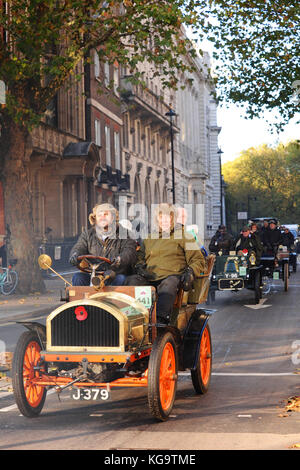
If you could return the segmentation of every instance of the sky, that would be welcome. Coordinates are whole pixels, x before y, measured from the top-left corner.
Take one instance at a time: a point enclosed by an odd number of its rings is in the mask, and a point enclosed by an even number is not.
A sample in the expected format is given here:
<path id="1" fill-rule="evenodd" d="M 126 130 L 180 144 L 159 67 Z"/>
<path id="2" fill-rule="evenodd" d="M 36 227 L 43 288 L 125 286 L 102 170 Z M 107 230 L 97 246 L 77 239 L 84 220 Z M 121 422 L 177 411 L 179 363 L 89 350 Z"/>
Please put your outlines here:
<path id="1" fill-rule="evenodd" d="M 219 147 L 224 153 L 222 155 L 222 162 L 223 164 L 238 157 L 242 150 L 246 150 L 251 147 L 255 147 L 265 143 L 271 146 L 275 146 L 279 143 L 286 143 L 291 140 L 300 139 L 300 124 L 296 124 L 297 118 L 291 120 L 280 134 L 271 134 L 266 120 L 257 118 L 251 120 L 241 117 L 242 111 L 235 104 L 224 107 L 219 106 L 217 114 L 217 120 L 218 124 L 222 129 L 219 135 L 218 141 Z"/>

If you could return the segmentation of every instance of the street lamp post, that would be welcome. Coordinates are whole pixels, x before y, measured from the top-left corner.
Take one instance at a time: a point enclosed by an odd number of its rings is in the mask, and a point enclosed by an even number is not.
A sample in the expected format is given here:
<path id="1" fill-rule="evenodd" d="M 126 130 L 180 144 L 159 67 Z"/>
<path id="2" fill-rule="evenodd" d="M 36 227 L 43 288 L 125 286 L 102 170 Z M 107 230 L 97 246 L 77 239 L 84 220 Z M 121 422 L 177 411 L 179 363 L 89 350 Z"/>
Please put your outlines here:
<path id="1" fill-rule="evenodd" d="M 223 187 L 222 168 L 222 161 L 221 157 L 224 152 L 220 149 L 216 152 L 219 154 L 220 174 L 220 216 L 221 224 L 222 226 L 224 222 L 223 217 Z"/>
<path id="2" fill-rule="evenodd" d="M 174 158 L 174 136 L 173 123 L 173 119 L 176 115 L 176 114 L 171 108 L 170 111 L 165 114 L 165 115 L 169 117 L 170 125 L 170 131 L 171 151 L 171 158 L 172 178 L 172 190 L 173 204 L 175 204 L 175 177 Z"/>

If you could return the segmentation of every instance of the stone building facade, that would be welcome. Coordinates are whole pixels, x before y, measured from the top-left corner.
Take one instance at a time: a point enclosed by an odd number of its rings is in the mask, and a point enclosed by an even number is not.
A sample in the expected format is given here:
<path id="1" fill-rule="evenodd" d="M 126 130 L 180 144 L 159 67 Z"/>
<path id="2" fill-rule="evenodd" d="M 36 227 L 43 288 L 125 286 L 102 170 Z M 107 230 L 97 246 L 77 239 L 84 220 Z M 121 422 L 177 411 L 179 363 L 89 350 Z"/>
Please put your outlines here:
<path id="1" fill-rule="evenodd" d="M 206 76 L 207 70 L 202 59 L 197 60 L 192 84 L 174 91 L 163 89 L 158 77 L 152 78 L 147 68 L 143 71 L 146 87 L 133 84 L 128 80 L 128 71 L 117 64 L 100 63 L 96 52 L 91 63 L 84 68 L 79 64 L 77 72 L 85 75 L 82 81 L 70 81 L 53 101 L 41 125 L 32 132 L 33 151 L 30 160 L 34 231 L 38 249 L 51 255 L 56 268 L 67 266 L 70 248 L 84 228 L 88 226 L 88 216 L 96 202 L 110 202 L 118 207 L 120 195 L 126 199 L 128 217 L 144 217 L 143 208 L 146 208 L 147 215 L 146 226 L 151 227 L 151 205 L 163 202 L 172 202 L 173 191 L 172 172 L 172 153 L 174 158 L 175 202 L 180 205 L 188 204 L 202 208 L 200 218 L 193 212 L 191 222 L 199 225 L 201 238 L 209 239 L 220 222 L 220 200 L 219 196 L 220 174 L 217 137 L 220 130 L 216 123 L 216 104 L 210 95 L 211 89 Z M 170 118 L 167 114 L 171 108 L 176 114 L 173 121 L 173 152 L 171 151 Z M 183 77 L 182 84 L 188 84 Z"/>

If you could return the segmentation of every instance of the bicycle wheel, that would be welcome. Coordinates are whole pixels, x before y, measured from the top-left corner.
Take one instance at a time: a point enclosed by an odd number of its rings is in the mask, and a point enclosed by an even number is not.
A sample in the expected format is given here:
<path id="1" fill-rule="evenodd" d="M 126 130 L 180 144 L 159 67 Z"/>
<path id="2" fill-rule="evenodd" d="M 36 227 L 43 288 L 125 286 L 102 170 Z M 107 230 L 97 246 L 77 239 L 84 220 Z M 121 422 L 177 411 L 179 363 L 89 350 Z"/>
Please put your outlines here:
<path id="1" fill-rule="evenodd" d="M 6 278 L 1 286 L 1 291 L 3 295 L 8 295 L 12 293 L 15 289 L 17 285 L 18 281 L 18 276 L 16 271 L 8 270 Z"/>

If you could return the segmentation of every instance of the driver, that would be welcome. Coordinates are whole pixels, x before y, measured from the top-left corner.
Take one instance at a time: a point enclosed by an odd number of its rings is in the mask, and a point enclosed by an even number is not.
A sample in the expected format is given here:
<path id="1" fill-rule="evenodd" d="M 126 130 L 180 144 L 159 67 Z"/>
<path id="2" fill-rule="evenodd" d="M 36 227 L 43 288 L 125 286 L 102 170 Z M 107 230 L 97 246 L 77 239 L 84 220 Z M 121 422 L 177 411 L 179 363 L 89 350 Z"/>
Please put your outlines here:
<path id="1" fill-rule="evenodd" d="M 132 267 L 136 262 L 137 257 L 136 250 L 136 241 L 130 238 L 122 239 L 119 236 L 119 232 L 118 211 L 110 204 L 97 204 L 88 218 L 92 228 L 84 229 L 71 251 L 69 260 L 72 265 L 77 266 L 79 262 L 78 257 L 82 255 L 91 255 L 108 258 L 113 263 L 104 265 L 104 277 L 108 277 L 105 283 L 108 285 L 118 286 L 123 284 Z M 75 286 L 83 286 L 90 285 L 90 274 L 82 272 L 74 273 L 71 283 Z"/>

